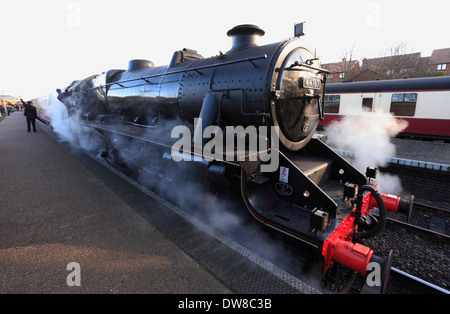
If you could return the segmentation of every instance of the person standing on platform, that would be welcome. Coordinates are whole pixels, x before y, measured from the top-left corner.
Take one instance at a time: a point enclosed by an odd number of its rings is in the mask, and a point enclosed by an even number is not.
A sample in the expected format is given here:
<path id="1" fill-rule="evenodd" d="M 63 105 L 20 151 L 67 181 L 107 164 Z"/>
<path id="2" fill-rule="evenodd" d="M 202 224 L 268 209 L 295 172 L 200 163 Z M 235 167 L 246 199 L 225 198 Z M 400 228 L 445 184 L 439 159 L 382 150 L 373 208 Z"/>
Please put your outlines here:
<path id="1" fill-rule="evenodd" d="M 24 112 L 24 116 L 26 116 L 27 120 L 27 124 L 28 132 L 32 131 L 31 130 L 31 124 L 34 132 L 37 132 L 36 127 L 35 121 L 37 116 L 37 112 L 35 107 L 31 105 L 31 101 L 25 102 L 21 99 L 21 101 L 23 104 L 25 109 Z"/>

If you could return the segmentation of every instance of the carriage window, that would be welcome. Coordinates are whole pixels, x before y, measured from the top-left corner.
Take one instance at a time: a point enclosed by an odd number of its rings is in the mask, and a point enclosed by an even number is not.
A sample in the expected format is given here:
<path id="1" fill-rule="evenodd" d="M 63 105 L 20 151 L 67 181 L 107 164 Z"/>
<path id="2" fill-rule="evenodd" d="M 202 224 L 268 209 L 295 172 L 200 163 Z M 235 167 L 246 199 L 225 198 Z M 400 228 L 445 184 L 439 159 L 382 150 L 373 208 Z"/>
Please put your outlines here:
<path id="1" fill-rule="evenodd" d="M 362 107 L 363 111 L 367 112 L 371 112 L 373 108 L 373 98 L 363 98 L 362 103 Z"/>
<path id="2" fill-rule="evenodd" d="M 339 113 L 340 99 L 340 95 L 325 95 L 324 104 L 324 113 Z"/>
<path id="3" fill-rule="evenodd" d="M 391 105 L 390 112 L 391 112 L 396 116 L 414 116 L 415 114 L 416 105 L 417 99 L 417 93 L 406 93 L 402 94 L 393 94 L 391 100 Z"/>

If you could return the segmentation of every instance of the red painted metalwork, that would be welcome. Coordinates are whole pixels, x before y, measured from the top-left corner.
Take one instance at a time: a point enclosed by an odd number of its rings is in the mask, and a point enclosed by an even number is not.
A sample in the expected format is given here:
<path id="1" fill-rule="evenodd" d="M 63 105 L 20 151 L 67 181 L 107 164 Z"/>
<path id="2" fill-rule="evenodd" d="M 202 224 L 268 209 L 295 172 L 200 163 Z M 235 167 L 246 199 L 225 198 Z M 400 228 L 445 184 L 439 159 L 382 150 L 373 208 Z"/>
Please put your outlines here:
<path id="1" fill-rule="evenodd" d="M 385 204 L 387 210 L 396 213 L 398 213 L 398 208 L 400 203 L 401 197 L 395 195 L 389 194 L 384 194 L 382 193 L 380 194 Z M 376 201 L 372 198 L 370 201 L 374 203 L 370 205 L 373 207 L 377 207 L 377 205 Z"/>
<path id="2" fill-rule="evenodd" d="M 322 253 L 325 261 L 324 268 L 325 273 L 333 263 L 336 262 L 352 269 L 364 275 L 366 275 L 367 266 L 373 254 L 373 250 L 365 246 L 358 243 L 352 243 L 353 235 L 357 227 L 355 224 L 355 214 L 356 208 L 354 208 L 350 214 L 343 220 L 339 226 L 328 238 L 323 244 Z M 361 212 L 362 215 L 368 215 L 373 208 L 373 201 L 369 191 L 364 197 Z"/>
<path id="3" fill-rule="evenodd" d="M 358 243 L 351 243 L 353 242 L 337 239 L 332 243 L 331 250 L 331 259 L 336 262 L 340 264 L 344 265 L 352 269 L 365 276 L 366 276 L 367 272 L 367 267 L 370 261 L 374 251 L 368 247 L 365 246 Z"/>

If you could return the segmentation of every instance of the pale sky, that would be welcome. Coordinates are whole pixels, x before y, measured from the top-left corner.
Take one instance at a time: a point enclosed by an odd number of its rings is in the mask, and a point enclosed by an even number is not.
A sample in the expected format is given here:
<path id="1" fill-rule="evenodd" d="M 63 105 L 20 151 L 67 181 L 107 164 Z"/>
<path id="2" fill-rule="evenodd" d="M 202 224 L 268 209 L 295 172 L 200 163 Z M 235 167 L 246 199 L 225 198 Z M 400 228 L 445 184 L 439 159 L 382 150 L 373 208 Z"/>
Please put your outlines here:
<path id="1" fill-rule="evenodd" d="M 256 24 L 266 31 L 266 35 L 259 40 L 260 44 L 276 42 L 292 36 L 294 23 L 306 21 L 304 42 L 306 46 L 316 51 L 322 63 L 335 62 L 354 46 L 355 57 L 359 59 L 383 56 L 386 50 L 403 42 L 407 45 L 407 52 L 421 52 L 423 56 L 430 56 L 433 49 L 450 48 L 450 35 L 449 2 L 441 0 L 416 1 L 380 0 L 233 0 L 219 1 L 209 0 L 164 0 L 159 1 L 123 0 L 0 0 L 0 93 L 29 99 L 45 95 L 59 87 L 63 88 L 73 81 L 111 69 L 126 69 L 129 59 L 149 59 L 159 66 L 168 65 L 174 51 L 186 48 L 195 49 L 206 58 L 230 50 L 232 40 L 225 35 L 229 29 L 240 24 Z"/>

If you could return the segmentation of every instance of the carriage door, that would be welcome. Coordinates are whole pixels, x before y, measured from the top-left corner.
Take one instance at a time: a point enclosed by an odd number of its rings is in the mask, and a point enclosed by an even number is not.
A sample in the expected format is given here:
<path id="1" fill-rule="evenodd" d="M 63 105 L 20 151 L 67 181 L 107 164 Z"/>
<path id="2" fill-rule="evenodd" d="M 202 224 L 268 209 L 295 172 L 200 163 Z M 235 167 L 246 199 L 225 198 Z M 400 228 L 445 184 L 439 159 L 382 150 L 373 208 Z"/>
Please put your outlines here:
<path id="1" fill-rule="evenodd" d="M 374 111 L 373 108 L 374 110 L 373 104 L 374 106 L 374 97 L 370 97 L 367 95 L 363 95 L 362 102 L 362 106 L 361 108 L 363 112 L 370 112 Z"/>

